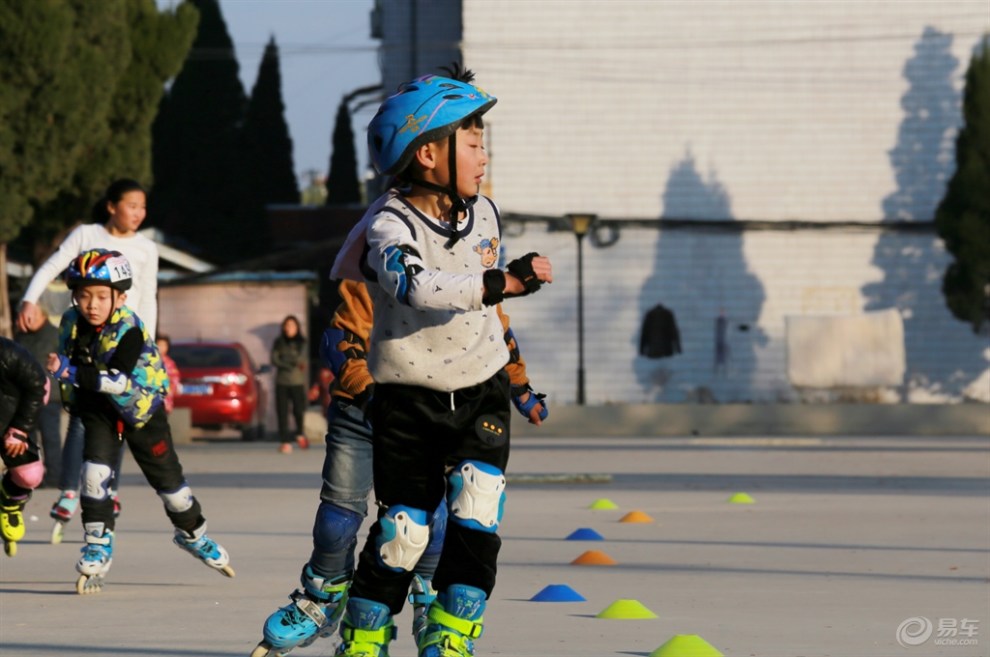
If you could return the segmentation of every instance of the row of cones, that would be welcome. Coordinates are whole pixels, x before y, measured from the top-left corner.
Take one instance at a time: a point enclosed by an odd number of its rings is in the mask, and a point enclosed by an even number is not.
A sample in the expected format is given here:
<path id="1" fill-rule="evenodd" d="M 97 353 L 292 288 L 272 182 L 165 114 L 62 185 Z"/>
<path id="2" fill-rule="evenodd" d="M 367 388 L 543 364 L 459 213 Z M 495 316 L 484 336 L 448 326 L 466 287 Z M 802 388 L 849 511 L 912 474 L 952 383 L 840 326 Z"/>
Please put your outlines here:
<path id="1" fill-rule="evenodd" d="M 599 498 L 592 503 L 588 508 L 592 510 L 616 510 L 620 507 L 608 498 Z M 755 504 L 755 499 L 746 492 L 736 492 L 731 495 L 727 501 L 732 504 Z M 625 515 L 619 522 L 651 522 L 653 519 L 645 520 L 635 519 L 644 516 L 649 519 L 649 516 L 639 511 L 633 511 Z M 631 517 L 634 519 L 626 519 Z"/>
<path id="2" fill-rule="evenodd" d="M 722 653 L 698 635 L 680 634 L 672 637 L 649 655 L 649 657 L 723 657 Z M 627 599 L 618 599 L 596 615 L 598 619 L 657 619 L 657 615 L 637 600 Z M 567 585 L 553 584 L 547 586 L 534 596 L 530 601 L 541 602 L 582 602 L 587 600 L 582 595 Z M 606 553 L 598 550 L 588 550 L 570 563 L 574 565 L 616 565 L 616 561 Z M 601 541 L 605 538 L 592 528 L 579 528 L 567 536 L 567 540 Z M 621 517 L 620 522 L 633 523 L 653 523 L 653 518 L 641 511 L 632 511 Z M 588 508 L 595 510 L 615 510 L 619 508 L 613 501 L 601 497 Z M 735 493 L 729 498 L 729 503 L 740 504 L 752 504 L 756 501 L 746 493 Z"/>
<path id="3" fill-rule="evenodd" d="M 572 565 L 617 565 L 616 561 L 606 553 L 598 550 L 588 550 L 571 562 Z M 576 530 L 566 537 L 566 540 L 595 541 L 601 541 L 605 540 L 603 536 L 592 528 L 583 527 Z M 655 519 L 641 511 L 636 510 L 626 513 L 618 522 L 631 523 L 652 523 Z M 615 510 L 620 507 L 607 498 L 599 498 L 588 507 L 593 510 Z M 752 504 L 756 501 L 745 492 L 739 492 L 732 495 L 728 501 L 734 504 Z"/>
<path id="4" fill-rule="evenodd" d="M 722 653 L 698 635 L 683 635 L 674 636 L 651 653 L 649 657 L 723 657 Z M 598 619 L 657 619 L 657 615 L 637 600 L 627 599 L 618 599 L 596 615 Z M 582 602 L 587 600 L 568 585 L 554 584 L 546 587 L 534 596 L 530 601 L 545 602 Z"/>

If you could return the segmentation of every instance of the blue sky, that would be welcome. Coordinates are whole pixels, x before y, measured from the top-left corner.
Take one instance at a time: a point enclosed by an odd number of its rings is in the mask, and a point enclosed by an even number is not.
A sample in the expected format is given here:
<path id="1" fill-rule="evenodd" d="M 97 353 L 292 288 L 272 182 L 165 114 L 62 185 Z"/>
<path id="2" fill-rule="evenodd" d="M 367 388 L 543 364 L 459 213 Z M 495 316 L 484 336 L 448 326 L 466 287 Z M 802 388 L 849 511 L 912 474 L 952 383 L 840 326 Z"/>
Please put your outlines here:
<path id="1" fill-rule="evenodd" d="M 343 96 L 353 89 L 381 82 L 376 60 L 378 41 L 370 38 L 370 13 L 374 0 L 221 0 L 221 9 L 234 45 L 246 94 L 251 93 L 265 45 L 273 34 L 280 49 L 283 99 L 286 106 L 286 116 L 294 146 L 294 164 L 297 175 L 312 169 L 325 174 L 329 163 L 331 137 L 337 106 Z M 375 106 L 370 106 L 353 116 L 353 127 L 358 140 L 357 150 L 360 166 L 365 164 L 364 127 L 372 117 Z M 178 4 L 178 0 L 158 0 L 159 6 L 166 7 Z"/>

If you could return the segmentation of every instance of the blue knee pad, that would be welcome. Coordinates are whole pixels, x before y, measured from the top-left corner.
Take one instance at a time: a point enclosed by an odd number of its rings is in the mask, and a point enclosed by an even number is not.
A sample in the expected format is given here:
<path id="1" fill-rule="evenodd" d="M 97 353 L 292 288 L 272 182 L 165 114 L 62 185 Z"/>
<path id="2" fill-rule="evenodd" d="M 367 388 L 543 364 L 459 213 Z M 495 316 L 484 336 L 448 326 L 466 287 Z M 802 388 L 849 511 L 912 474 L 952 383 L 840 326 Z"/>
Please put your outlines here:
<path id="1" fill-rule="evenodd" d="M 324 501 L 319 505 L 313 529 L 314 546 L 320 551 L 330 553 L 342 552 L 348 549 L 355 543 L 357 534 L 363 519 L 362 515 L 350 510 Z"/>
<path id="2" fill-rule="evenodd" d="M 430 528 L 428 522 L 428 513 L 423 510 L 401 505 L 390 506 L 379 521 L 381 530 L 376 539 L 377 555 L 380 564 L 395 572 L 412 571 L 427 548 L 430 538 Z"/>
<path id="3" fill-rule="evenodd" d="M 467 528 L 488 533 L 496 533 L 504 512 L 505 492 L 506 480 L 503 472 L 496 466 L 475 460 L 465 460 L 448 475 L 449 484 L 448 501 L 451 521 Z"/>

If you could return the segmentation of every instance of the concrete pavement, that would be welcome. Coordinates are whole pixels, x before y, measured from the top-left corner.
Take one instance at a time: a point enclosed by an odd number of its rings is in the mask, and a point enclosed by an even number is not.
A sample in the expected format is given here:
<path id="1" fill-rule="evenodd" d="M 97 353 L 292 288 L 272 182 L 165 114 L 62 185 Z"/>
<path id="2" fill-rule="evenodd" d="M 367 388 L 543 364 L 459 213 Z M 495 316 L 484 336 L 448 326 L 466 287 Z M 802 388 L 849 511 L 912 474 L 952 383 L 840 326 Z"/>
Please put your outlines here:
<path id="1" fill-rule="evenodd" d="M 486 633 L 478 642 L 477 656 L 554 657 L 649 656 L 674 635 L 695 634 L 729 657 L 973 657 L 990 655 L 990 441 L 985 437 L 576 438 L 526 437 L 514 440 L 498 584 L 486 615 Z M 171 531 L 159 501 L 128 458 L 121 492 L 123 503 L 113 567 L 103 594 L 76 596 L 74 563 L 81 543 L 81 525 L 74 521 L 62 546 L 48 545 L 48 510 L 56 491 L 38 491 L 27 510 L 29 532 L 16 557 L 0 560 L 0 645 L 4 654 L 29 656 L 94 655 L 245 657 L 254 648 L 265 616 L 285 601 L 311 548 L 310 530 L 317 501 L 322 449 L 279 456 L 274 444 L 221 441 L 179 447 L 190 484 L 204 506 L 212 535 L 229 549 L 238 576 L 231 581 L 207 569 L 170 544 Z M 601 619 L 597 615 L 618 600 L 635 600 L 658 617 L 654 619 Z M 530 599 L 552 584 L 565 585 L 586 599 L 582 602 L 535 602 Z M 408 608 L 400 617 L 392 657 L 413 657 Z M 571 565 L 586 550 L 600 550 L 618 562 L 612 566 Z M 333 654 L 333 641 L 324 641 L 294 652 L 301 657 Z M 564 540 L 577 528 L 594 528 L 604 541 Z M 633 509 L 651 516 L 653 523 L 623 523 L 619 519 Z M 755 505 L 728 504 L 729 495 L 740 490 L 752 495 Z M 604 497 L 619 509 L 598 512 L 587 507 Z M 924 638 L 924 618 L 932 624 L 931 636 Z"/>

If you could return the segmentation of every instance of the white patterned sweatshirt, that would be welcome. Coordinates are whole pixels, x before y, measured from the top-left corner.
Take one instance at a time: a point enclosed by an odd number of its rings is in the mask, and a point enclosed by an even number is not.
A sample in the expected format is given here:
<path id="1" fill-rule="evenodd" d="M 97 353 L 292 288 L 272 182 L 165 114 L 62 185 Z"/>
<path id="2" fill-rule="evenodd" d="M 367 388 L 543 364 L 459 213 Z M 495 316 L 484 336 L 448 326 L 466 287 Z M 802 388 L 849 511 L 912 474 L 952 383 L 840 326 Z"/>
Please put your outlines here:
<path id="1" fill-rule="evenodd" d="M 496 307 L 483 305 L 483 272 L 498 266 L 501 236 L 500 217 L 494 202 L 482 195 L 458 224 L 458 240 L 452 244 L 449 223 L 421 213 L 393 189 L 376 202 L 352 232 L 335 265 L 331 276 L 356 279 L 355 261 L 367 282 L 373 300 L 374 316 L 368 358 L 369 372 L 377 383 L 399 383 L 448 392 L 478 384 L 495 375 L 508 361 L 509 357 Z"/>

